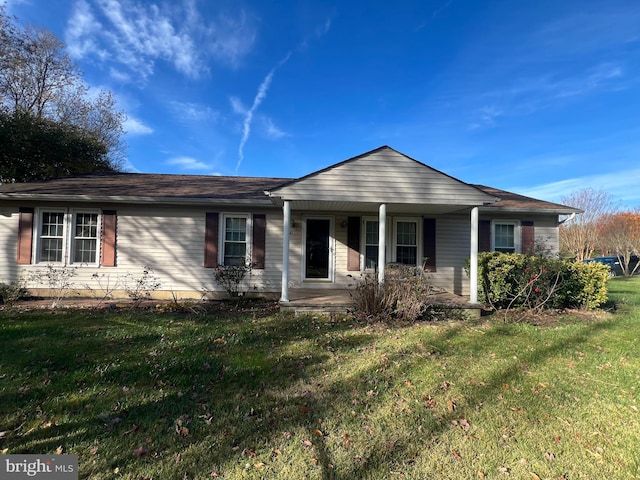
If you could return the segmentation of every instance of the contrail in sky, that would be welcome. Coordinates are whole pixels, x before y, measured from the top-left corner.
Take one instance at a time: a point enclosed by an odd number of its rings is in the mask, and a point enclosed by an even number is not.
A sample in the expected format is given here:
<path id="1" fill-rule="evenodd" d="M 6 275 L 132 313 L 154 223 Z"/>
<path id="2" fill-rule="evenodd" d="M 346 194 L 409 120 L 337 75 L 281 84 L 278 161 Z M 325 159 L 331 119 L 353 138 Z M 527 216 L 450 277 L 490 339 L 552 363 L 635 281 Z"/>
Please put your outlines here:
<path id="1" fill-rule="evenodd" d="M 243 132 L 238 151 L 238 160 L 235 171 L 237 173 L 244 158 L 244 147 L 249 138 L 251 129 L 251 125 L 254 114 L 257 109 L 267 96 L 267 93 L 275 72 L 279 68 L 287 62 L 291 55 L 291 51 L 283 58 L 277 64 L 267 75 L 259 87 L 252 106 L 246 113 L 243 125 Z"/>

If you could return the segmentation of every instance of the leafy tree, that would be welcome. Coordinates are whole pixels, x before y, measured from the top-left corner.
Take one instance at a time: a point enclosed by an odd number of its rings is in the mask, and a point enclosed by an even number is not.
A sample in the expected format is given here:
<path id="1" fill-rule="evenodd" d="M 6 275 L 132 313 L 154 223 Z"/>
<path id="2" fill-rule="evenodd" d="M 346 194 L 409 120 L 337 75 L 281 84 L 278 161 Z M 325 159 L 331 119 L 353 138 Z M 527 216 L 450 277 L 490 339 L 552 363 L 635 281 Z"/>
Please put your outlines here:
<path id="1" fill-rule="evenodd" d="M 627 276 L 633 275 L 640 266 L 640 262 L 631 262 L 632 256 L 640 256 L 640 210 L 636 209 L 635 213 L 630 211 L 617 213 L 609 215 L 604 219 L 601 225 L 601 232 L 602 240 L 608 247 L 609 251 L 617 256 L 621 266 L 624 275 Z"/>
<path id="2" fill-rule="evenodd" d="M 115 100 L 111 92 L 100 91 L 96 96 L 90 96 L 89 88 L 82 79 L 81 72 L 65 51 L 65 45 L 49 31 L 33 27 L 20 28 L 6 13 L 5 7 L 0 5 L 0 109 L 3 133 L 3 150 L 0 168 L 0 181 L 32 181 L 84 170 L 117 170 L 121 167 L 124 156 L 124 145 L 122 141 L 124 114 L 117 110 Z M 37 157 L 31 162 L 43 166 L 42 170 L 27 170 L 23 164 L 29 156 Z M 36 139 L 41 143 L 31 144 L 25 141 L 29 138 Z M 86 160 L 87 166 L 81 168 L 76 164 Z M 51 136 L 55 133 L 64 137 L 57 140 Z M 9 131 L 15 136 L 6 136 Z M 49 150 L 45 145 L 54 147 Z M 19 173 L 26 172 L 26 176 Z"/>
<path id="3" fill-rule="evenodd" d="M 0 182 L 7 183 L 14 181 L 36 181 L 45 179 L 107 171 L 114 169 L 106 157 L 106 146 L 96 138 L 80 128 L 55 122 L 47 119 L 35 117 L 27 113 L 20 113 L 15 115 L 0 114 L 0 176 Z"/>
<path id="4" fill-rule="evenodd" d="M 591 187 L 571 193 L 568 197 L 562 197 L 562 203 L 581 209 L 583 213 L 577 215 L 560 226 L 560 247 L 562 256 L 572 258 L 579 261 L 592 257 L 601 246 L 601 238 L 599 224 L 603 218 L 617 210 L 616 206 L 608 193 L 602 190 L 596 190 Z"/>

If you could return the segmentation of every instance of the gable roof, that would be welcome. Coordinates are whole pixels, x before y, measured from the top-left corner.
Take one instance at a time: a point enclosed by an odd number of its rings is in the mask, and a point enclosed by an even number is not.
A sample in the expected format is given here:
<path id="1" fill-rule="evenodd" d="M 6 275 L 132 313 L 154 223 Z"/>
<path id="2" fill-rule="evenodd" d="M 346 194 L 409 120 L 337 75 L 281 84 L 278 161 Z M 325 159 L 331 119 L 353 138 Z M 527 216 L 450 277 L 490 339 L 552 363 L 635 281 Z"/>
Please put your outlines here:
<path id="1" fill-rule="evenodd" d="M 373 150 L 328 167 L 275 188 L 268 192 L 270 196 L 285 200 L 302 201 L 341 202 L 406 205 L 435 205 L 476 206 L 495 202 L 497 198 L 490 194 L 403 154 L 387 146 L 383 146 Z"/>
<path id="2" fill-rule="evenodd" d="M 568 206 L 556 203 L 544 201 L 491 187 L 476 184 L 475 187 L 489 194 L 499 198 L 498 202 L 482 207 L 483 209 L 498 210 L 509 212 L 542 211 L 546 213 L 564 214 L 567 215 L 574 213 L 582 213 L 583 210 Z"/>
<path id="3" fill-rule="evenodd" d="M 35 201 L 187 204 L 188 205 L 212 204 L 274 206 L 274 202 L 282 198 L 297 198 L 310 201 L 325 200 L 327 205 L 337 206 L 338 202 L 348 206 L 354 203 L 389 203 L 399 205 L 446 205 L 464 207 L 477 205 L 484 210 L 511 212 L 540 212 L 560 214 L 582 213 L 580 209 L 532 198 L 491 187 L 465 183 L 409 157 L 387 146 L 378 148 L 297 179 L 283 178 L 128 173 L 108 173 L 56 179 L 41 182 L 4 184 L 0 185 L 0 200 Z"/>
<path id="4" fill-rule="evenodd" d="M 291 180 L 286 178 L 239 177 L 128 173 L 106 173 L 101 174 L 55 179 L 41 182 L 4 184 L 0 186 L 0 199 L 19 199 L 77 201 L 143 202 L 192 203 L 261 203 L 272 205 L 271 201 L 265 196 L 264 191 Z"/>

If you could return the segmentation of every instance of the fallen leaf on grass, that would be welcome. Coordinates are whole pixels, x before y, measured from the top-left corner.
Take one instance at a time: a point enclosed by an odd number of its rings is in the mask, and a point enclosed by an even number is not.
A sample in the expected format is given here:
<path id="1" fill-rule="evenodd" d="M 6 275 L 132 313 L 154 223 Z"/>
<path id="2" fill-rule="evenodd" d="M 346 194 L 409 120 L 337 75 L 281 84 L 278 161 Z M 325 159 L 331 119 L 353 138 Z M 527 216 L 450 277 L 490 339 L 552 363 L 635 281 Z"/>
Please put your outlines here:
<path id="1" fill-rule="evenodd" d="M 529 472 L 529 473 L 534 480 L 541 480 L 541 477 L 539 476 L 534 472 Z"/>
<path id="2" fill-rule="evenodd" d="M 461 461 L 462 459 L 462 458 L 459 453 L 455 450 L 452 450 L 451 453 L 456 460 Z"/>
<path id="3" fill-rule="evenodd" d="M 485 478 L 486 476 L 484 472 L 480 471 L 477 472 L 477 477 L 480 478 Z"/>
<path id="4" fill-rule="evenodd" d="M 299 411 L 302 413 L 307 413 L 309 412 L 309 408 L 305 406 L 301 406 L 300 408 L 299 406 Z"/>
<path id="5" fill-rule="evenodd" d="M 303 442 L 302 441 L 303 445 L 307 447 L 311 447 L 313 445 L 311 441 L 307 439 L 306 438 Z"/>
<path id="6" fill-rule="evenodd" d="M 505 467 L 506 466 L 502 466 L 497 469 L 499 473 L 506 475 L 510 475 L 510 471 L 509 468 Z"/>
<path id="7" fill-rule="evenodd" d="M 324 434 L 321 430 L 315 429 L 314 432 L 315 435 L 320 437 L 324 437 Z"/>
<path id="8" fill-rule="evenodd" d="M 423 397 L 423 400 L 425 404 L 426 408 L 433 409 L 435 408 L 436 404 L 435 400 L 430 395 L 428 396 Z"/>
<path id="9" fill-rule="evenodd" d="M 457 407 L 456 400 L 454 399 L 448 401 L 448 408 L 451 412 L 455 411 Z"/>
<path id="10" fill-rule="evenodd" d="M 556 455 L 550 452 L 545 452 L 544 456 L 546 460 L 552 461 L 556 459 Z"/>
<path id="11" fill-rule="evenodd" d="M 187 437 L 189 434 L 189 430 L 187 427 L 181 426 L 183 427 L 177 427 L 176 430 L 177 434 L 183 437 Z"/>

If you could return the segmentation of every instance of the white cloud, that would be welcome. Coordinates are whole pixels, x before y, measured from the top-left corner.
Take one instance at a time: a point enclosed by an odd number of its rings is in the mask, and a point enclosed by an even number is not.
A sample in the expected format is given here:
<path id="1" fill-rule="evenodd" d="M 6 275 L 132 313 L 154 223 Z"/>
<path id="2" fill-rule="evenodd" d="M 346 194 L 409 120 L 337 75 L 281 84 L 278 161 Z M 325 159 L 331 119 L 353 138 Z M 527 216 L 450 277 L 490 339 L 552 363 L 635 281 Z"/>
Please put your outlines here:
<path id="1" fill-rule="evenodd" d="M 580 176 L 530 187 L 513 187 L 508 190 L 524 195 L 555 202 L 561 202 L 562 197 L 566 197 L 572 193 L 589 187 L 605 191 L 613 197 L 630 206 L 640 206 L 640 189 L 638 189 L 638 180 L 640 176 L 640 168 L 625 170 L 600 174 Z"/>
<path id="2" fill-rule="evenodd" d="M 242 103 L 240 99 L 233 96 L 229 98 L 233 112 L 238 114 L 243 115 L 243 116 L 247 114 L 247 109 Z"/>
<path id="3" fill-rule="evenodd" d="M 177 166 L 185 170 L 205 170 L 210 168 L 210 166 L 193 158 L 189 157 L 177 157 L 164 162 L 169 165 Z"/>
<path id="4" fill-rule="evenodd" d="M 123 123 L 123 127 L 128 135 L 147 135 L 153 133 L 153 129 L 140 121 L 132 117 L 128 117 Z"/>
<path id="5" fill-rule="evenodd" d="M 75 58 L 81 58 L 89 54 L 93 54 L 97 56 L 101 59 L 105 59 L 108 55 L 106 51 L 100 47 L 95 34 L 101 30 L 101 25 L 96 19 L 88 3 L 84 0 L 79 0 L 75 5 L 72 15 L 69 20 L 67 29 L 65 33 L 67 48 L 71 56 Z"/>
<path id="6" fill-rule="evenodd" d="M 263 121 L 265 131 L 266 135 L 270 138 L 277 139 L 287 136 L 287 133 L 278 128 L 269 117 L 265 117 Z"/>
<path id="7" fill-rule="evenodd" d="M 470 130 L 476 130 L 485 127 L 491 127 L 495 125 L 495 119 L 499 117 L 503 114 L 502 110 L 498 108 L 494 105 L 489 105 L 483 107 L 476 112 L 479 119 L 470 125 Z"/>
<path id="8" fill-rule="evenodd" d="M 244 11 L 234 15 L 220 14 L 211 21 L 205 19 L 199 14 L 193 1 L 185 1 L 180 4 L 166 4 L 162 7 L 139 0 L 77 0 L 67 26 L 66 39 L 71 55 L 75 58 L 94 56 L 104 62 L 109 62 L 129 70 L 142 80 L 153 74 L 156 62 L 160 60 L 168 62 L 179 72 L 190 78 L 196 78 L 208 72 L 210 58 L 235 67 L 252 46 L 255 40 L 255 30 Z"/>
<path id="9" fill-rule="evenodd" d="M 112 79 L 118 81 L 116 82 L 125 83 L 129 83 L 133 81 L 131 75 L 118 69 L 112 67 L 112 68 L 109 69 L 109 74 Z"/>
<path id="10" fill-rule="evenodd" d="M 170 105 L 176 116 L 178 116 L 180 120 L 195 121 L 199 122 L 209 120 L 216 120 L 219 116 L 219 112 L 206 105 L 190 102 L 185 102 L 171 101 Z"/>

